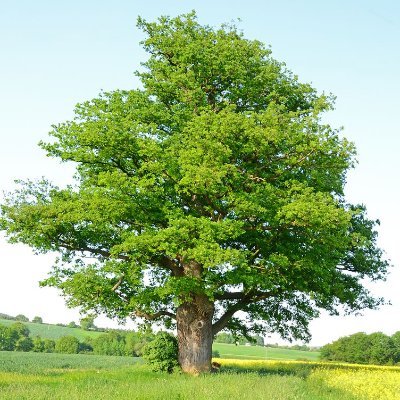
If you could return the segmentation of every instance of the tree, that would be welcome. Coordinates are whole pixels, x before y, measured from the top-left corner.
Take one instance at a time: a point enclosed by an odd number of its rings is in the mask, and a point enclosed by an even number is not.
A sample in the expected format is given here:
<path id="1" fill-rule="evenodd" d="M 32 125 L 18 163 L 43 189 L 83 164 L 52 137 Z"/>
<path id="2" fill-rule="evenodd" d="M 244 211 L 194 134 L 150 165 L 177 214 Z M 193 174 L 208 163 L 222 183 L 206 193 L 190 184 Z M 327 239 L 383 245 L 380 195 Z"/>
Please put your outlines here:
<path id="1" fill-rule="evenodd" d="M 24 315 L 20 314 L 18 314 L 15 318 L 16 321 L 25 322 L 29 322 L 29 318 Z"/>
<path id="2" fill-rule="evenodd" d="M 34 352 L 45 352 L 45 344 L 43 339 L 39 336 L 35 336 L 32 341 L 33 345 L 32 350 Z"/>
<path id="3" fill-rule="evenodd" d="M 400 361 L 400 331 L 396 331 L 391 337 L 393 344 L 395 353 L 394 356 L 394 361 L 395 363 L 399 363 Z"/>
<path id="4" fill-rule="evenodd" d="M 84 317 L 80 320 L 80 327 L 84 330 L 94 330 L 96 327 L 94 323 L 95 316 L 89 315 Z"/>
<path id="5" fill-rule="evenodd" d="M 346 203 L 343 191 L 347 172 L 355 163 L 355 148 L 338 131 L 321 122 L 321 114 L 333 108 L 333 99 L 300 82 L 283 64 L 272 58 L 270 50 L 258 41 L 245 39 L 235 26 L 225 25 L 220 28 L 199 25 L 195 13 L 172 18 L 162 17 L 153 23 L 139 18 L 138 26 L 147 34 L 142 46 L 150 55 L 139 76 L 143 89 L 113 91 L 76 106 L 74 120 L 53 126 L 51 143 L 40 143 L 48 156 L 74 163 L 77 171 L 75 184 L 60 189 L 47 181 L 22 182 L 19 190 L 8 195 L 2 208 L 1 226 L 12 242 L 26 243 L 39 252 L 57 252 L 61 254 L 49 277 L 41 284 L 60 288 L 71 307 L 80 307 L 82 312 L 104 313 L 114 319 L 139 318 L 172 326 L 176 323 L 180 365 L 184 371 L 194 373 L 211 370 L 211 346 L 213 337 L 223 329 L 243 335 L 277 332 L 284 338 L 309 339 L 308 322 L 324 309 L 333 314 L 376 308 L 384 301 L 373 297 L 363 285 L 365 278 L 379 280 L 385 277 L 388 265 L 376 243 L 376 222 L 367 218 L 365 206 Z"/>
<path id="6" fill-rule="evenodd" d="M 41 324 L 43 323 L 43 319 L 39 316 L 35 316 L 32 320 L 33 323 L 37 323 Z"/>
<path id="7" fill-rule="evenodd" d="M 53 353 L 55 349 L 55 344 L 56 344 L 54 340 L 45 338 L 44 340 L 43 338 L 43 344 L 44 348 L 43 351 L 47 353 Z"/>
<path id="8" fill-rule="evenodd" d="M 17 338 L 10 327 L 4 325 L 0 325 L 0 351 L 10 351 L 14 350 L 15 344 Z"/>
<path id="9" fill-rule="evenodd" d="M 63 336 L 58 339 L 55 344 L 55 349 L 54 351 L 58 353 L 75 354 L 79 352 L 79 349 L 80 345 L 79 341 L 76 337 L 72 336 L 68 335 L 70 336 Z"/>
<path id="10" fill-rule="evenodd" d="M 10 325 L 10 329 L 14 332 L 14 336 L 18 338 L 27 337 L 29 337 L 30 333 L 30 331 L 28 327 L 26 325 L 21 322 L 16 322 Z"/>
<path id="11" fill-rule="evenodd" d="M 376 332 L 369 335 L 363 332 L 360 332 L 346 337 L 342 337 L 335 341 L 322 347 L 320 350 L 322 359 L 333 361 L 341 361 L 364 364 L 377 364 L 381 365 L 386 364 L 392 364 L 397 361 L 397 352 L 394 334 L 391 338 L 381 332 Z"/>
<path id="12" fill-rule="evenodd" d="M 34 346 L 33 340 L 29 337 L 26 337 L 22 336 L 16 341 L 14 349 L 16 351 L 28 352 L 32 350 Z"/>

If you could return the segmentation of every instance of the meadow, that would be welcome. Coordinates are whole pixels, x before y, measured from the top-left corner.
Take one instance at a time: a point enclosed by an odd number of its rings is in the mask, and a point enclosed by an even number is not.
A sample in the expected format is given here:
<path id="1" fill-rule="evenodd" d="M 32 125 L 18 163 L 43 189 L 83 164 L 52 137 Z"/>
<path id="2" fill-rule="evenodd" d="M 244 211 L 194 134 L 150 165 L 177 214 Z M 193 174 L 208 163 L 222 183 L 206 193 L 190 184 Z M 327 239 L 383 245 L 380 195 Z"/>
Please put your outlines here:
<path id="1" fill-rule="evenodd" d="M 305 351 L 281 348 L 257 346 L 249 346 L 220 343 L 213 343 L 213 350 L 219 352 L 221 358 L 228 359 L 241 359 L 250 360 L 263 359 L 286 360 L 306 360 L 315 361 L 319 359 L 320 352 L 314 351 Z"/>
<path id="2" fill-rule="evenodd" d="M 99 399 L 181 400 L 185 399 L 196 400 L 254 399 L 273 400 L 392 400 L 399 399 L 400 389 L 400 368 L 392 367 L 378 367 L 314 362 L 217 359 L 222 365 L 220 373 L 195 377 L 178 374 L 154 373 L 138 358 L 83 355 L 71 355 L 32 353 L 0 352 L 0 387 L 1 399 L 21 399 L 32 400 L 53 398 L 58 399 Z"/>

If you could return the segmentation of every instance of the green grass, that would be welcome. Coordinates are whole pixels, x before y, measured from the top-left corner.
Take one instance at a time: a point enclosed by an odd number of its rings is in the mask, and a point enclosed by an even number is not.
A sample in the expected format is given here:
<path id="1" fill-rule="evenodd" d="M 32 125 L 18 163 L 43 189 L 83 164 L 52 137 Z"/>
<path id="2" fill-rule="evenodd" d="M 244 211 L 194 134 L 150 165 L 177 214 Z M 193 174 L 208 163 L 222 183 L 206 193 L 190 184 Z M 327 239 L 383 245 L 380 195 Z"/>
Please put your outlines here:
<path id="1" fill-rule="evenodd" d="M 55 399 L 59 400 L 94 399 L 181 400 L 233 400 L 240 399 L 269 400 L 356 400 L 352 396 L 340 390 L 330 388 L 319 382 L 308 380 L 301 376 L 269 374 L 232 372 L 193 377 L 177 373 L 171 375 L 152 372 L 147 366 L 137 362 L 133 358 L 104 356 L 47 354 L 0 352 L 0 399 L 5 400 L 28 400 Z M 10 363 L 10 358 L 20 366 Z"/>
<path id="2" fill-rule="evenodd" d="M 32 374 L 43 373 L 50 370 L 60 370 L 89 369 L 113 369 L 123 367 L 131 366 L 137 363 L 143 363 L 142 359 L 135 357 L 108 356 L 73 354 L 41 353 L 28 352 L 30 353 L 18 352 L 0 351 L 0 371 L 7 372 L 15 372 L 25 374 Z"/>
<path id="3" fill-rule="evenodd" d="M 63 336 L 73 335 L 81 341 L 83 341 L 87 337 L 97 337 L 104 332 L 86 331 L 80 328 L 72 328 L 49 324 L 43 324 L 28 322 L 22 322 L 29 328 L 31 337 L 39 336 L 43 338 L 55 339 L 55 340 Z M 16 322 L 12 320 L 0 319 L 0 324 L 8 326 Z"/>
<path id="4" fill-rule="evenodd" d="M 315 361 L 319 359 L 319 352 L 311 351 L 304 351 L 287 349 L 256 346 L 249 346 L 220 343 L 213 343 L 213 350 L 219 351 L 221 358 L 234 359 L 262 359 L 285 360 L 306 360 Z"/>

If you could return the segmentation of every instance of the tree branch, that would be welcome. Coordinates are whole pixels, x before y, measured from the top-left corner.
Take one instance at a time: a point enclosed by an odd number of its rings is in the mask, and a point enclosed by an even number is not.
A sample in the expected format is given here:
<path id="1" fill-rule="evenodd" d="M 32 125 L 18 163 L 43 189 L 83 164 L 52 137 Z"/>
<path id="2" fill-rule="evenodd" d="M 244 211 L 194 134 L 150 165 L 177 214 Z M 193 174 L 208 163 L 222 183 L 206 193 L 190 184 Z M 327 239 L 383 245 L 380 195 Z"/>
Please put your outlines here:
<path id="1" fill-rule="evenodd" d="M 122 274 L 115 285 L 112 287 L 111 291 L 114 291 L 122 284 L 123 280 L 125 274 Z"/>
<path id="2" fill-rule="evenodd" d="M 219 295 L 215 296 L 215 299 L 220 300 L 239 300 L 234 304 L 227 308 L 224 314 L 213 325 L 213 335 L 225 328 L 229 321 L 236 312 L 244 308 L 246 305 L 260 301 L 278 294 L 278 292 L 257 292 L 253 291 L 248 293 L 238 292 L 226 292 Z"/>
<path id="3" fill-rule="evenodd" d="M 218 294 L 213 297 L 217 300 L 239 300 L 244 298 L 245 296 L 246 295 L 242 292 L 230 292 L 226 291 L 226 292 L 219 294 Z"/>
<path id="4" fill-rule="evenodd" d="M 151 314 L 139 311 L 135 311 L 135 313 L 134 313 L 137 317 L 144 318 L 150 321 L 152 321 L 159 318 L 163 316 L 167 316 L 171 318 L 176 319 L 176 315 L 169 311 L 165 310 L 161 310 L 153 314 Z"/>
<path id="5" fill-rule="evenodd" d="M 227 309 L 225 313 L 212 325 L 212 332 L 213 336 L 217 334 L 220 331 L 225 328 L 229 321 L 236 312 L 243 308 L 247 303 L 246 301 L 239 301 Z"/>

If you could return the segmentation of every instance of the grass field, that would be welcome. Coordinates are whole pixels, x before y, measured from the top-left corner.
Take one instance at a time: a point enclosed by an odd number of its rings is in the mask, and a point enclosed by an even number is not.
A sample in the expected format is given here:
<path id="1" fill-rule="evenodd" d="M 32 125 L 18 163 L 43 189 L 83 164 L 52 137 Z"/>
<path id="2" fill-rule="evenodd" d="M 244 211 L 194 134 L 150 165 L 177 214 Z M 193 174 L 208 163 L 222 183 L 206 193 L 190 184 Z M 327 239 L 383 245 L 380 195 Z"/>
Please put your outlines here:
<path id="1" fill-rule="evenodd" d="M 234 400 L 238 399 L 275 400 L 396 400 L 400 391 L 400 368 L 390 367 L 371 367 L 310 362 L 282 361 L 251 361 L 220 359 L 222 365 L 220 373 L 206 376 L 193 377 L 176 373 L 171 375 L 153 372 L 145 365 L 136 359 L 125 357 L 0 352 L 0 396 L 1 400 L 78 399 L 94 399 L 181 400 Z"/>
<path id="2" fill-rule="evenodd" d="M 39 336 L 43 338 L 56 339 L 60 338 L 62 336 L 66 336 L 71 335 L 77 337 L 81 342 L 87 337 L 96 337 L 102 334 L 102 332 L 86 331 L 80 328 L 72 328 L 43 323 L 43 324 L 28 322 L 22 323 L 29 328 L 31 337 Z M 7 326 L 17 322 L 13 320 L 0 319 L 0 324 Z"/>
<path id="3" fill-rule="evenodd" d="M 313 351 L 304 351 L 278 348 L 274 348 L 258 346 L 249 346 L 220 343 L 213 343 L 213 350 L 219 351 L 221 358 L 234 359 L 262 359 L 285 360 L 308 360 L 315 361 L 319 359 L 319 352 Z"/>

